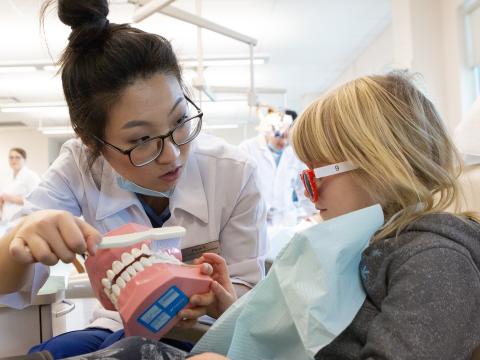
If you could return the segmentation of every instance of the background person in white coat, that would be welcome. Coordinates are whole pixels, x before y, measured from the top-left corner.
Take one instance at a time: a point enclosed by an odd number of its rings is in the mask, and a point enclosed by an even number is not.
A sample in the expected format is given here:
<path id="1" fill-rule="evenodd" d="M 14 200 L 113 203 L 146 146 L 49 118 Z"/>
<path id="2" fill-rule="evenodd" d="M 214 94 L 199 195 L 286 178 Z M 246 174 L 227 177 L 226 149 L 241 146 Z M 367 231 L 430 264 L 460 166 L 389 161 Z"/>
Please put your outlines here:
<path id="1" fill-rule="evenodd" d="M 298 160 L 289 142 L 289 130 L 297 115 L 294 111 L 289 110 L 284 114 L 269 108 L 267 115 L 263 116 L 259 113 L 260 123 L 257 129 L 260 133 L 257 137 L 246 140 L 239 145 L 240 149 L 247 153 L 257 165 L 260 179 L 261 192 L 264 197 L 268 210 L 267 218 L 270 225 L 292 226 L 297 224 L 299 217 L 310 215 L 314 212 L 314 208 L 303 193 L 303 187 L 299 180 L 299 174 L 306 166 Z"/>
<path id="2" fill-rule="evenodd" d="M 9 222 L 13 217 L 23 206 L 25 197 L 34 190 L 40 181 L 39 177 L 35 172 L 28 168 L 26 164 L 27 154 L 25 150 L 21 148 L 12 148 L 9 152 L 9 164 L 13 172 L 13 177 L 10 183 L 7 184 L 0 195 L 1 218 L 3 222 Z"/>
<path id="3" fill-rule="evenodd" d="M 75 253 L 83 253 L 89 240 L 127 223 L 134 222 L 155 227 L 181 225 L 188 230 L 181 244 L 184 260 L 191 260 L 206 251 L 218 252 L 225 259 L 231 272 L 236 294 L 240 295 L 252 287 L 263 277 L 266 230 L 266 210 L 260 194 L 255 164 L 236 148 L 216 138 L 201 139 L 198 135 L 201 128 L 203 112 L 186 96 L 178 63 L 169 42 L 161 36 L 144 32 L 125 24 L 110 24 L 107 19 L 108 5 L 106 0 L 89 1 L 63 0 L 58 3 L 58 13 L 61 20 L 72 28 L 69 43 L 62 58 L 62 82 L 72 124 L 79 138 L 66 142 L 58 158 L 46 173 L 43 181 L 28 199 L 24 212 L 35 211 L 41 214 L 33 221 L 44 225 L 28 227 L 28 232 L 16 228 L 0 241 L 0 274 L 8 276 L 8 281 L 0 285 L 0 293 L 10 293 L 0 298 L 1 303 L 16 307 L 27 306 L 29 300 L 48 275 L 48 266 L 58 261 L 71 262 Z M 108 317 L 91 323 L 91 329 L 60 335 L 32 350 L 49 350 L 57 359 L 97 350 L 120 338 L 123 331 L 112 332 L 122 327 L 117 312 L 109 312 Z M 192 326 L 200 316 L 207 314 L 216 317 L 216 286 L 207 293 L 194 295 L 189 299 L 193 307 L 179 312 L 182 327 Z M 82 215 L 90 227 L 76 217 Z"/>

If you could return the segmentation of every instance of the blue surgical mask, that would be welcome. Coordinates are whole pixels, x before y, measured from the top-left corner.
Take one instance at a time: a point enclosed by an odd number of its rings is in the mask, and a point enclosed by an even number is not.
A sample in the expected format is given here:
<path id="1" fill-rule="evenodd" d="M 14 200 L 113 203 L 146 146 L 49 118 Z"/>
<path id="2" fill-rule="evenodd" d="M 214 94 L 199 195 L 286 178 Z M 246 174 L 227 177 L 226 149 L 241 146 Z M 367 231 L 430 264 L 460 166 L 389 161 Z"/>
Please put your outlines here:
<path id="1" fill-rule="evenodd" d="M 279 149 L 273 145 L 269 144 L 268 143 L 268 147 L 270 150 L 271 151 L 277 154 L 282 154 L 283 150 L 284 149 Z"/>
<path id="2" fill-rule="evenodd" d="M 382 225 L 384 221 L 382 209 L 379 204 L 323 222 L 297 233 L 280 252 L 265 279 L 234 303 L 215 323 L 193 348 L 191 353 L 216 352 L 234 360 L 270 359 L 283 360 L 313 360 L 317 352 L 332 341 L 350 324 L 361 307 L 366 297 L 360 278 L 359 267 L 362 252 L 368 245 L 370 238 Z"/>
<path id="3" fill-rule="evenodd" d="M 145 188 L 129 180 L 128 180 L 117 174 L 116 178 L 118 186 L 124 190 L 135 193 L 149 196 L 158 197 L 170 198 L 174 191 L 174 186 L 169 190 L 165 192 L 153 190 L 151 189 Z"/>

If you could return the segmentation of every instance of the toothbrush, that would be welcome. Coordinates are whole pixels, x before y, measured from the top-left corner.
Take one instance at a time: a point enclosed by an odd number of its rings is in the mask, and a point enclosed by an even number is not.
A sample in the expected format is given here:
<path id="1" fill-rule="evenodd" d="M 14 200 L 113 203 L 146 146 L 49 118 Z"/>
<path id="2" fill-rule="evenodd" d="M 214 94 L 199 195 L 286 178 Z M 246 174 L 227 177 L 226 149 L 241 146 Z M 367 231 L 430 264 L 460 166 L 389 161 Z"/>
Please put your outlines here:
<path id="1" fill-rule="evenodd" d="M 180 226 L 170 226 L 172 227 L 157 228 L 153 228 L 145 231 L 113 236 L 107 236 L 103 237 L 102 242 L 96 246 L 98 249 L 102 249 L 123 247 L 130 246 L 142 241 L 149 240 L 155 241 L 158 240 L 163 240 L 175 238 L 180 238 L 184 236 L 186 232 L 186 229 Z"/>

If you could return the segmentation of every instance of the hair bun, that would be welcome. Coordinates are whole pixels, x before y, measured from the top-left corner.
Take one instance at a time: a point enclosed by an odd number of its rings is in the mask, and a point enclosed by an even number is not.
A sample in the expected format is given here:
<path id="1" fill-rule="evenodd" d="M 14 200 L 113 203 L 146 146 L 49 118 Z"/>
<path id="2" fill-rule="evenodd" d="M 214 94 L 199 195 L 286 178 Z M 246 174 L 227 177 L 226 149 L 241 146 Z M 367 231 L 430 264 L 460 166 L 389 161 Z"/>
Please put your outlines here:
<path id="1" fill-rule="evenodd" d="M 105 20 L 109 12 L 107 0 L 58 0 L 58 16 L 63 23 L 71 27 L 73 30 L 87 24 L 91 25 L 98 24 Z"/>
<path id="2" fill-rule="evenodd" d="M 102 44 L 106 38 L 109 22 L 106 18 L 109 12 L 107 0 L 58 0 L 58 16 L 63 23 L 71 27 L 72 31 L 69 38 L 69 47 L 75 49 L 90 48 Z"/>

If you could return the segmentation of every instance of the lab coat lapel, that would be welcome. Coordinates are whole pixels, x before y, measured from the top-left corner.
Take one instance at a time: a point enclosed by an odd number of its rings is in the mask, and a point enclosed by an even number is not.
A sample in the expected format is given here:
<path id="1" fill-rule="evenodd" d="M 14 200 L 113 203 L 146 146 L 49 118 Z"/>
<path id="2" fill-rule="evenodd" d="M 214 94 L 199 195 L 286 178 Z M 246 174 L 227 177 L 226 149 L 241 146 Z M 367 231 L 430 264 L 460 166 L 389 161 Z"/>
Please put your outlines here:
<path id="1" fill-rule="evenodd" d="M 195 153 L 195 148 L 192 147 L 190 155 L 183 170 L 183 174 L 181 176 L 171 199 L 170 210 L 173 215 L 176 209 L 181 209 L 191 214 L 205 223 L 208 223 L 208 205 L 205 192 L 205 189 L 201 175 L 199 165 Z"/>
<path id="2" fill-rule="evenodd" d="M 274 173 L 275 173 L 276 166 L 274 158 L 268 146 L 264 136 L 262 135 L 257 138 L 257 139 L 262 156 L 267 159 L 268 162 L 272 168 Z"/>
<path id="3" fill-rule="evenodd" d="M 115 171 L 106 160 L 104 160 L 102 170 L 100 190 L 100 194 L 96 212 L 96 221 L 102 220 L 131 206 L 135 205 L 143 210 L 143 209 L 137 197 L 134 193 L 121 189 L 118 185 L 116 179 L 116 173 Z"/>

